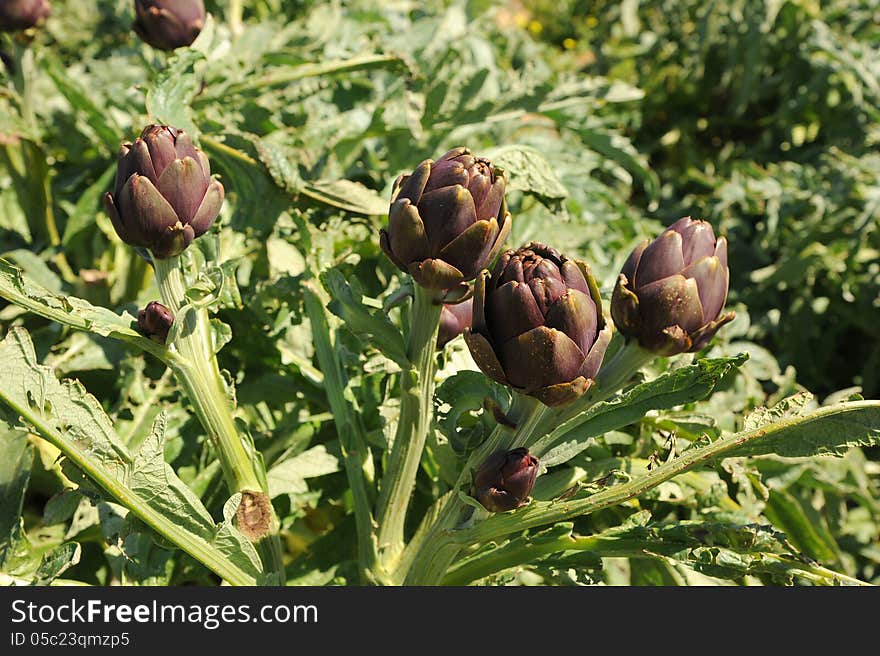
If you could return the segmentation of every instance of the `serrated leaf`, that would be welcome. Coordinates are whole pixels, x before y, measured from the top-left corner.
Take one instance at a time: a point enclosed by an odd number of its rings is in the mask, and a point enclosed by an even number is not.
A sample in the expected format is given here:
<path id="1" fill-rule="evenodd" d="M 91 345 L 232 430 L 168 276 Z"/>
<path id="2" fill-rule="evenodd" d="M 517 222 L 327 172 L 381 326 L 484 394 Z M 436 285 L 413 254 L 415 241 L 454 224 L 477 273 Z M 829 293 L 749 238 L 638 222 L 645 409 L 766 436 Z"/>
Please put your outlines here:
<path id="1" fill-rule="evenodd" d="M 92 305 L 87 301 L 69 295 L 55 294 L 24 275 L 20 269 L 0 257 L 0 297 L 29 311 L 67 326 L 105 336 L 113 337 L 132 344 L 162 360 L 166 359 L 167 353 L 165 348 L 140 334 L 135 328 L 136 318 L 127 313 L 119 315 L 105 308 Z"/>
<path id="2" fill-rule="evenodd" d="M 653 380 L 636 386 L 613 400 L 596 404 L 583 413 L 569 420 L 535 443 L 532 450 L 547 467 L 560 464 L 575 456 L 588 446 L 588 439 L 638 421 L 650 410 L 669 408 L 703 399 L 710 394 L 718 383 L 732 368 L 741 366 L 748 358 L 744 354 L 733 357 L 700 360 L 695 363 L 666 373 Z"/>
<path id="3" fill-rule="evenodd" d="M 541 153 L 532 147 L 517 144 L 513 144 L 492 149 L 485 153 L 486 157 L 490 159 L 494 165 L 502 168 L 508 172 L 508 190 L 519 190 L 536 195 L 545 202 L 557 202 L 566 198 L 569 194 L 567 190 L 556 175 L 555 168 Z"/>
<path id="4" fill-rule="evenodd" d="M 133 457 L 115 433 L 114 426 L 97 400 L 76 381 L 56 379 L 51 369 L 38 363 L 30 337 L 23 328 L 12 328 L 0 345 L 0 358 L 8 374 L 0 388 L 0 402 L 4 403 L 36 432 L 61 450 L 67 459 L 115 500 L 168 540 L 232 583 L 249 585 L 255 583 L 260 575 L 260 568 L 254 565 L 254 554 L 224 536 L 224 542 L 215 544 L 220 534 L 209 514 L 200 501 L 180 480 L 164 460 L 164 414 L 160 417 L 138 454 Z"/>
<path id="5" fill-rule="evenodd" d="M 743 430 L 752 430 L 771 423 L 788 416 L 795 416 L 806 413 L 808 404 L 813 400 L 813 395 L 808 392 L 801 392 L 780 401 L 771 408 L 761 407 L 757 408 L 744 419 Z"/>

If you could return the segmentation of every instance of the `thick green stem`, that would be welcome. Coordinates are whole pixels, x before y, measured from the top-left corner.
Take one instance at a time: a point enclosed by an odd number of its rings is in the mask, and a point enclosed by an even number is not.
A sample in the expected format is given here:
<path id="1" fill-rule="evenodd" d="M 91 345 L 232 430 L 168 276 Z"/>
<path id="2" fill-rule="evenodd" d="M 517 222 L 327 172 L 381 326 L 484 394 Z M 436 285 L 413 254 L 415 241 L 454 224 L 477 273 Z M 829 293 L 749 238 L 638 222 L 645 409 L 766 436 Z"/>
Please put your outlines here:
<path id="1" fill-rule="evenodd" d="M 284 569 L 277 521 L 269 499 L 263 460 L 253 453 L 239 434 L 216 359 L 207 311 L 187 304 L 185 299 L 186 285 L 178 256 L 166 259 L 155 259 L 156 280 L 164 303 L 174 314 L 176 322 L 184 322 L 183 326 L 175 326 L 172 332 L 175 336 L 171 346 L 182 357 L 174 369 L 177 378 L 203 426 L 216 449 L 230 493 L 249 493 L 245 498 L 258 501 L 257 525 L 247 527 L 246 533 L 252 534 L 264 565 L 264 572 L 276 575 L 276 584 L 284 582 Z"/>
<path id="2" fill-rule="evenodd" d="M 347 381 L 332 341 L 325 308 L 326 302 L 322 300 L 316 288 L 307 282 L 304 291 L 304 300 L 306 312 L 309 318 L 317 357 L 323 376 L 323 383 L 339 437 L 346 473 L 353 498 L 358 544 L 359 565 L 361 580 L 365 583 L 371 580 L 371 569 L 376 561 L 375 543 L 367 471 L 370 459 L 362 424 L 356 410 L 346 398 Z"/>
<path id="3" fill-rule="evenodd" d="M 433 413 L 433 399 L 437 358 L 436 343 L 442 306 L 437 295 L 416 284 L 408 340 L 408 355 L 414 367 L 401 373 L 400 413 L 395 437 L 386 471 L 383 477 L 377 515 L 379 523 L 378 546 L 384 570 L 391 571 L 403 550 L 405 520 L 410 498 L 414 489 L 422 454 L 431 425 Z"/>

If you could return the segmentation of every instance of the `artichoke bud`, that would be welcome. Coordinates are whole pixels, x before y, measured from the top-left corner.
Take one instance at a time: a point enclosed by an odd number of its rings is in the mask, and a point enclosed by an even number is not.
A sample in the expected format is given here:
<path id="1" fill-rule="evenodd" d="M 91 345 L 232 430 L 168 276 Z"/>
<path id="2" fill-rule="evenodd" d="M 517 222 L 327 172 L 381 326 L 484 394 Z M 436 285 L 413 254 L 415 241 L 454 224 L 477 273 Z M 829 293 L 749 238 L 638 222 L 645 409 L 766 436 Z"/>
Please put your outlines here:
<path id="1" fill-rule="evenodd" d="M 554 249 L 534 242 L 516 250 L 509 250 L 501 255 L 491 276 L 484 270 L 475 282 L 472 328 L 464 333 L 467 344 L 478 367 L 492 379 L 538 399 L 548 406 L 559 406 L 577 399 L 592 386 L 611 337 L 612 326 L 604 318 L 598 287 L 587 264 L 567 258 Z"/>
<path id="2" fill-rule="evenodd" d="M 525 505 L 534 485 L 539 469 L 539 460 L 530 454 L 527 448 L 517 448 L 506 452 L 501 450 L 488 457 L 478 470 L 474 480 L 475 497 L 489 512 L 502 512 L 512 510 Z"/>
<path id="3" fill-rule="evenodd" d="M 437 342 L 437 348 L 441 349 L 449 342 L 471 326 L 472 316 L 473 299 L 469 298 L 461 303 L 453 304 L 443 304 L 441 311 Z"/>
<path id="4" fill-rule="evenodd" d="M 136 18 L 133 28 L 140 38 L 152 47 L 166 51 L 191 45 L 201 31 L 205 23 L 206 13 L 203 0 L 134 0 Z"/>
<path id="5" fill-rule="evenodd" d="M 174 320 L 173 314 L 168 308 L 156 301 L 152 301 L 143 309 L 139 310 L 137 320 L 139 330 L 146 336 L 153 340 L 164 344 Z"/>
<path id="6" fill-rule="evenodd" d="M 701 350 L 722 326 L 734 318 L 734 312 L 721 314 L 729 289 L 729 274 L 726 239 L 722 236 L 716 240 L 712 227 L 708 222 L 685 217 L 676 222 L 652 241 L 647 240 L 634 249 L 622 269 L 612 295 L 611 312 L 615 324 L 622 334 L 637 341 L 641 347 L 658 354 L 667 356 Z"/>
<path id="7" fill-rule="evenodd" d="M 425 160 L 411 174 L 397 178 L 387 229 L 380 232 L 380 246 L 391 261 L 403 271 L 411 274 L 416 283 L 431 290 L 452 290 L 471 280 L 494 259 L 509 234 L 511 221 L 504 197 L 506 178 L 502 170 L 493 166 L 489 160 L 474 156 L 468 148 L 460 147 L 447 152 L 437 161 Z"/>
<path id="8" fill-rule="evenodd" d="M 204 153 L 195 147 L 185 132 L 169 126 L 149 125 L 135 142 L 122 144 L 119 154 L 114 192 L 105 194 L 104 204 L 119 237 L 126 243 L 135 247 L 148 249 L 155 258 L 163 259 L 177 255 L 187 248 L 191 242 L 209 229 L 218 215 L 224 198 L 224 189 L 221 183 L 211 177 L 209 162 Z"/>
<path id="9" fill-rule="evenodd" d="M 48 0 L 0 0 L 0 31 L 13 32 L 24 30 L 37 26 L 49 16 L 51 9 Z"/>

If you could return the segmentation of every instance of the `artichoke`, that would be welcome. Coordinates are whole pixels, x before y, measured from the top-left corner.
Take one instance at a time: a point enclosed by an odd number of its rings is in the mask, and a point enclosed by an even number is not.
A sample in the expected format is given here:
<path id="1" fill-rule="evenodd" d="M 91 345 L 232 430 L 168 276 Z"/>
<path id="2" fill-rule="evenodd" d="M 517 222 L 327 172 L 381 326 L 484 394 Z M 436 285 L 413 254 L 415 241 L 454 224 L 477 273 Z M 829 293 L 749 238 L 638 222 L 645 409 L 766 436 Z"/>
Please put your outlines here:
<path id="1" fill-rule="evenodd" d="M 143 309 L 139 310 L 137 318 L 138 329 L 146 336 L 153 340 L 164 344 L 174 320 L 173 315 L 169 309 L 157 301 L 152 301 Z"/>
<path id="2" fill-rule="evenodd" d="M 154 48 L 168 50 L 191 45 L 201 31 L 205 23 L 206 13 L 203 0 L 134 0 L 136 18 L 133 28 L 140 38 Z"/>
<path id="3" fill-rule="evenodd" d="M 449 290 L 471 280 L 494 259 L 509 234 L 511 222 L 504 197 L 506 180 L 503 171 L 494 167 L 489 160 L 474 156 L 467 148 L 459 147 L 444 154 L 438 161 L 424 160 L 412 174 L 399 177 L 395 183 L 387 230 L 381 230 L 380 245 L 391 261 L 403 271 L 411 274 L 418 284 L 431 290 Z"/>
<path id="4" fill-rule="evenodd" d="M 478 470 L 474 479 L 475 497 L 489 512 L 502 512 L 512 510 L 525 505 L 533 487 L 539 470 L 539 460 L 530 454 L 527 448 L 517 448 L 510 451 L 499 451 L 488 457 Z"/>
<path id="5" fill-rule="evenodd" d="M 501 255 L 491 278 L 485 271 L 476 280 L 474 297 L 473 326 L 464 336 L 477 366 L 490 378 L 537 398 L 548 406 L 562 405 L 579 397 L 593 384 L 611 337 L 611 325 L 604 319 L 598 288 L 586 264 L 565 257 L 551 247 L 533 242 L 517 250 L 510 250 Z"/>
<path id="6" fill-rule="evenodd" d="M 437 348 L 441 349 L 449 342 L 471 326 L 472 318 L 473 299 L 469 298 L 466 300 L 456 304 L 444 304 L 441 310 L 437 342 Z"/>
<path id="7" fill-rule="evenodd" d="M 14 32 L 34 27 L 47 18 L 50 13 L 50 5 L 48 0 L 0 0 L 0 31 Z"/>
<path id="8" fill-rule="evenodd" d="M 115 189 L 114 194 L 106 193 L 104 199 L 105 207 L 120 238 L 132 246 L 149 249 L 155 258 L 167 258 L 178 254 L 187 248 L 191 242 L 209 229 L 219 213 L 224 197 L 224 188 L 220 182 L 211 178 L 209 163 L 205 154 L 194 146 L 185 131 L 168 126 L 149 125 L 133 144 L 123 144 L 119 152 Z"/>
<path id="9" fill-rule="evenodd" d="M 735 317 L 733 311 L 719 316 L 727 297 L 729 278 L 726 238 L 721 237 L 716 240 L 711 224 L 686 217 L 679 220 L 652 241 L 646 240 L 634 249 L 624 265 L 612 295 L 611 312 L 615 324 L 622 334 L 637 340 L 640 346 L 652 352 L 666 356 L 701 350 L 721 327 Z"/>

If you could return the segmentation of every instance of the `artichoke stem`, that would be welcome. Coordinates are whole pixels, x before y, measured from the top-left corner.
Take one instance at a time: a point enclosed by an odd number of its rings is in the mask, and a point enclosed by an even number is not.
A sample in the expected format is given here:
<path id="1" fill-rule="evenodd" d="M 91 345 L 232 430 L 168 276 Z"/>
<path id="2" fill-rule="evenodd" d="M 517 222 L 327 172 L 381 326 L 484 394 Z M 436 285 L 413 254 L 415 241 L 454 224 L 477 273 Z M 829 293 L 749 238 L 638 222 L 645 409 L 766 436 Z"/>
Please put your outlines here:
<path id="1" fill-rule="evenodd" d="M 268 500 L 265 471 L 261 459 L 250 452 L 238 432 L 214 352 L 207 310 L 189 306 L 185 298 L 186 286 L 178 255 L 165 259 L 154 258 L 156 280 L 164 304 L 171 309 L 176 322 L 184 321 L 186 325 L 171 330 L 168 347 L 178 351 L 185 363 L 175 368 L 177 379 L 214 446 L 220 460 L 227 484 L 232 494 L 243 492 L 243 501 L 257 497 L 265 500 L 266 522 L 265 530 L 256 529 L 251 533 L 264 564 L 264 571 L 275 575 L 274 585 L 283 584 L 285 578 L 277 519 Z"/>
<path id="2" fill-rule="evenodd" d="M 433 411 L 433 399 L 437 358 L 436 345 L 442 306 L 438 294 L 415 284 L 408 339 L 408 354 L 413 367 L 401 373 L 401 395 L 399 420 L 386 471 L 383 476 L 377 514 L 379 524 L 378 543 L 382 568 L 387 571 L 393 570 L 403 549 L 406 513 L 414 487 L 427 436 L 431 426 Z"/>

